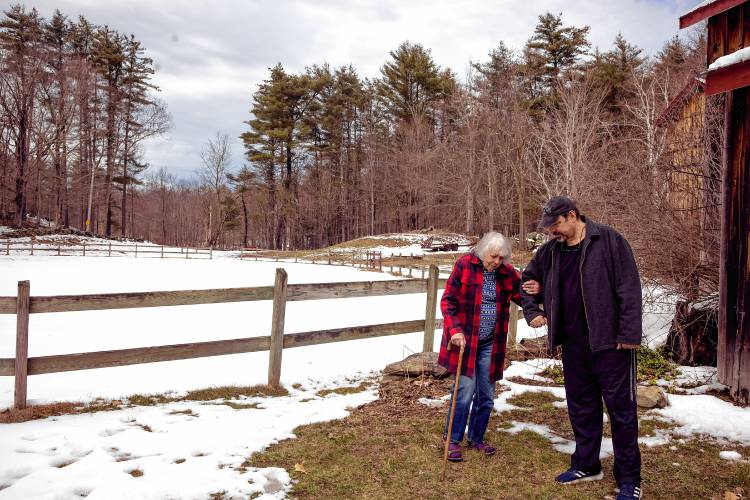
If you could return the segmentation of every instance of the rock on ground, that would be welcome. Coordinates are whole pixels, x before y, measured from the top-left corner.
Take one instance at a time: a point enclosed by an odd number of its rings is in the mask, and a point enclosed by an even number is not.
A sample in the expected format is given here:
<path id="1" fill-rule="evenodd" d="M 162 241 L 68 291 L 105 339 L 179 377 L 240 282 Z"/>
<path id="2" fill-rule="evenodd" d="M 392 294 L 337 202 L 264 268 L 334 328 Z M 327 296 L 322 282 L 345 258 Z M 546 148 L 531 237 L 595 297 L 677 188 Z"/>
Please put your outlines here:
<path id="1" fill-rule="evenodd" d="M 654 386 L 637 386 L 637 393 L 636 397 L 638 406 L 644 408 L 652 408 L 656 407 L 661 408 L 668 406 L 668 402 L 666 396 L 661 388 Z"/>
<path id="2" fill-rule="evenodd" d="M 384 372 L 387 375 L 398 375 L 403 376 L 416 377 L 427 374 L 431 375 L 436 378 L 442 378 L 448 375 L 448 370 L 437 364 L 438 354 L 434 352 L 425 352 L 413 354 L 401 361 L 389 364 L 385 367 Z"/>

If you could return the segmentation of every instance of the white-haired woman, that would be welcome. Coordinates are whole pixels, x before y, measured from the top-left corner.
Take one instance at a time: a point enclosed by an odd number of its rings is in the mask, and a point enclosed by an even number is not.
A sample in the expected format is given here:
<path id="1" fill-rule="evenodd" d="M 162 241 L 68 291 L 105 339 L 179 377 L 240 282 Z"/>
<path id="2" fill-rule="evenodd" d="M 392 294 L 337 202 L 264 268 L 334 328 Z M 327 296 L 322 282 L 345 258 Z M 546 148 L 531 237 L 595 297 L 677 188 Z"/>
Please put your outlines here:
<path id="1" fill-rule="evenodd" d="M 507 261 L 511 255 L 511 242 L 500 233 L 488 232 L 479 241 L 472 252 L 458 259 L 448 280 L 441 302 L 441 308 L 444 319 L 444 329 L 438 362 L 459 378 L 455 412 L 449 447 L 448 459 L 457 462 L 463 459 L 461 445 L 468 421 L 467 446 L 488 455 L 495 454 L 495 449 L 483 440 L 493 406 L 495 382 L 502 378 L 509 320 L 509 306 L 511 300 L 520 305 L 520 275 Z M 462 345 L 464 349 L 462 367 L 458 366 L 459 350 Z M 448 419 L 447 417 L 443 437 L 447 438 Z"/>

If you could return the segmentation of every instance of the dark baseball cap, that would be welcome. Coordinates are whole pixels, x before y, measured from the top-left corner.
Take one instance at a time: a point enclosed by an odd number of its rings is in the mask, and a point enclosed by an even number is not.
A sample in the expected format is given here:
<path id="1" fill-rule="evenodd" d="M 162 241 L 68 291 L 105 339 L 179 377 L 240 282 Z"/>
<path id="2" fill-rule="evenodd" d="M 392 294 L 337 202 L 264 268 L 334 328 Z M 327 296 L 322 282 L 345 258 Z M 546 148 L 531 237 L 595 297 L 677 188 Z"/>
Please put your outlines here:
<path id="1" fill-rule="evenodd" d="M 563 196 L 555 196 L 548 201 L 543 208 L 543 215 L 540 224 L 540 228 L 545 228 L 555 223 L 560 215 L 565 215 L 572 210 L 577 209 L 575 202 L 570 198 Z"/>

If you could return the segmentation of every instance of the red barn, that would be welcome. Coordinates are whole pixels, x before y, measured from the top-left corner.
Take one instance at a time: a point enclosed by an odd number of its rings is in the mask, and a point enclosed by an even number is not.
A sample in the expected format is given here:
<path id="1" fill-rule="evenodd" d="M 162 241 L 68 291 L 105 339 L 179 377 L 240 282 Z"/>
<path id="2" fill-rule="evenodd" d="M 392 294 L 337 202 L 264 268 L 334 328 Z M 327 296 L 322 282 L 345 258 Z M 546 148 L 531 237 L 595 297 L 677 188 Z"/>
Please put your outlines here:
<path id="1" fill-rule="evenodd" d="M 680 18 L 680 27 L 684 28 L 707 19 L 707 69 L 704 92 L 708 96 L 726 91 L 725 148 L 723 152 L 720 278 L 718 369 L 719 381 L 729 386 L 732 398 L 741 403 L 750 403 L 750 118 L 748 111 L 750 104 L 750 0 L 707 0 Z"/>

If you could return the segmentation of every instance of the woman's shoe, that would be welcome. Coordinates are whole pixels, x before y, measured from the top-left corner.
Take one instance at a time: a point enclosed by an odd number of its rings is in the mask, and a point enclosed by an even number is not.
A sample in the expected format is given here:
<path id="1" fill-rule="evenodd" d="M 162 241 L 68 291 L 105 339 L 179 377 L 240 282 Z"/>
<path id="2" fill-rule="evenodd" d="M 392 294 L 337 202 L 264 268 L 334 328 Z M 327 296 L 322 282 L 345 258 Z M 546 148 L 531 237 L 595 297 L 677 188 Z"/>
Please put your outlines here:
<path id="1" fill-rule="evenodd" d="M 471 448 L 481 452 L 486 456 L 490 456 L 495 454 L 496 448 L 487 444 L 483 442 L 477 443 L 469 442 L 468 444 L 469 448 Z"/>

